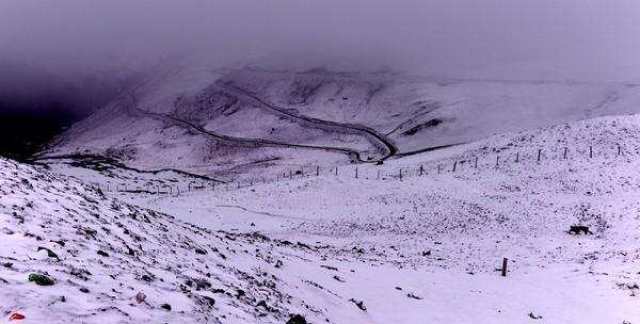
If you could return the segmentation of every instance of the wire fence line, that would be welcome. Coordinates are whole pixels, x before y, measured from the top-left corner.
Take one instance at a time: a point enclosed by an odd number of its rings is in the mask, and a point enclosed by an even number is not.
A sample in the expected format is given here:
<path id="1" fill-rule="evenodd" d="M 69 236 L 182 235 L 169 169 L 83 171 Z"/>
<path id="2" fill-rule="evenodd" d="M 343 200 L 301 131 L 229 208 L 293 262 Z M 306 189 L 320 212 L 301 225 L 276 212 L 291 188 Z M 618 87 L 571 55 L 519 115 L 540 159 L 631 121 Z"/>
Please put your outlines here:
<path id="1" fill-rule="evenodd" d="M 216 182 L 203 180 L 185 183 L 150 180 L 143 184 L 120 183 L 114 184 L 109 182 L 105 184 L 93 183 L 92 186 L 102 191 L 113 192 L 179 196 L 190 192 L 207 191 L 230 191 L 249 188 L 262 184 L 292 181 L 300 179 L 316 177 L 328 177 L 357 179 L 379 181 L 402 180 L 414 177 L 426 177 L 469 174 L 469 172 L 498 171 L 507 171 L 527 167 L 531 168 L 544 167 L 545 163 L 584 160 L 627 158 L 640 155 L 639 149 L 629 150 L 619 144 L 607 145 L 593 145 L 581 147 L 561 146 L 563 147 L 526 149 L 522 148 L 509 148 L 505 150 L 485 150 L 481 149 L 454 157 L 430 161 L 410 166 L 389 168 L 383 164 L 360 164 L 348 166 L 342 166 L 322 167 L 318 165 L 288 168 L 265 174 L 256 175 L 221 184 Z"/>

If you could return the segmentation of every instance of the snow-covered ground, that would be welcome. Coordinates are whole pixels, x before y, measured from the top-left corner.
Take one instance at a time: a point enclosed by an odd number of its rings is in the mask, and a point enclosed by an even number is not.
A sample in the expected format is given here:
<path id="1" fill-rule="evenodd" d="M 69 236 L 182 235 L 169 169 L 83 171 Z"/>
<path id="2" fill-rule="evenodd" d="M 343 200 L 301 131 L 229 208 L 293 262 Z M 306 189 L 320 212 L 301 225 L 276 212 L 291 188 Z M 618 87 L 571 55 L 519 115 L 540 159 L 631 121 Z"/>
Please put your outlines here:
<path id="1" fill-rule="evenodd" d="M 163 321 L 205 321 L 231 323 L 283 323 L 293 314 L 301 314 L 311 323 L 639 323 L 640 244 L 640 115 L 604 117 L 500 135 L 449 149 L 386 161 L 383 166 L 358 165 L 360 177 L 352 177 L 355 167 L 340 166 L 340 176 L 329 172 L 235 189 L 235 186 L 181 193 L 181 195 L 111 192 L 105 196 L 80 186 L 76 180 L 45 174 L 43 181 L 28 180 L 41 174 L 32 168 L 3 161 L 2 226 L 20 234 L 3 234 L 2 258 L 15 257 L 13 269 L 0 269 L 0 277 L 10 282 L 5 296 L 20 296 L 1 306 L 3 311 L 19 310 L 41 317 L 47 304 L 57 295 L 74 293 L 79 284 L 89 287 L 89 301 L 67 298 L 68 306 L 49 306 L 56 318 L 94 312 L 103 305 L 114 305 L 132 317 L 113 312 L 108 320 L 159 319 Z M 56 164 L 50 172 L 73 175 L 87 183 L 103 183 L 112 177 L 100 172 Z M 85 248 L 74 254 L 50 241 L 48 245 L 63 261 L 52 260 L 36 250 L 51 238 L 74 237 Z M 25 282 L 29 272 L 48 271 L 58 282 L 52 287 L 40 287 Z M 206 274 L 212 287 L 181 293 L 180 282 Z M 68 264 L 84 267 L 94 274 L 86 283 L 59 270 Z M 149 239 L 140 247 L 113 224 L 126 221 L 125 227 L 144 233 Z M 96 227 L 98 239 L 93 239 L 74 228 L 74 219 Z M 147 263 L 130 260 L 117 237 L 122 237 Z M 198 291 L 217 300 L 213 311 L 198 303 Z M 146 268 L 165 282 L 139 280 L 135 274 Z M 130 299 L 139 291 L 144 291 L 150 303 L 139 306 Z M 59 194 L 58 203 L 78 213 L 47 203 L 47 196 Z M 569 234 L 574 225 L 586 226 L 591 234 Z M 240 288 L 253 297 L 244 299 L 226 293 Z M 120 283 L 133 287 L 110 292 L 103 289 Z M 189 249 L 195 246 L 206 247 L 210 253 L 201 256 Z M 508 258 L 508 276 L 500 276 L 503 258 Z M 146 215 L 152 224 L 131 218 L 131 213 Z M 113 261 L 93 254 L 97 248 L 108 252 Z M 170 313 L 157 307 L 164 302 L 176 304 Z M 136 175 L 124 175 L 113 182 L 136 181 Z M 26 215 L 24 224 L 11 215 L 14 210 Z M 27 230 L 45 238 L 41 243 L 31 236 L 23 238 Z M 174 314 L 176 309 L 196 308 L 196 313 Z M 401 180 L 394 176 L 401 167 L 408 174 Z M 454 172 L 450 169 L 455 161 L 467 161 Z M 425 175 L 416 175 L 418 165 L 425 165 Z M 186 182 L 171 175 L 162 181 Z M 469 166 L 476 156 L 480 164 L 477 169 Z M 263 299 L 275 312 L 257 304 Z M 127 271 L 114 265 L 126 261 Z M 438 165 L 446 166 L 439 175 L 434 168 Z M 83 211 L 94 209 L 98 219 Z M 82 201 L 85 194 L 97 203 Z M 537 150 L 542 149 L 541 161 L 537 162 Z M 174 250 L 178 257 L 163 257 Z M 20 180 L 26 177 L 34 190 Z M 496 156 L 500 156 L 500 166 L 495 168 Z M 384 179 L 376 179 L 380 169 Z"/>
<path id="2" fill-rule="evenodd" d="M 291 262 L 320 264 L 320 248 L 275 240 L 256 233 L 238 234 L 206 229 L 185 223 L 170 216 L 124 203 L 67 177 L 53 175 L 40 169 L 0 159 L 0 284 L 0 323 L 24 318 L 23 323 L 267 323 L 282 323 L 299 313 L 316 322 L 323 321 L 328 314 L 320 301 L 341 304 L 341 299 L 335 296 L 312 298 L 296 293 L 298 285 L 305 285 L 301 278 L 291 277 L 283 267 Z M 314 273 L 304 277 L 312 283 Z"/>
<path id="3" fill-rule="evenodd" d="M 68 131 L 44 155 L 98 154 L 117 158 L 132 166 L 147 169 L 179 168 L 203 175 L 216 176 L 242 176 L 249 170 L 269 167 L 348 164 L 353 160 L 374 161 L 399 154 L 409 154 L 432 147 L 474 142 L 492 135 L 529 129 L 602 116 L 640 112 L 640 97 L 637 83 L 613 82 L 585 82 L 549 80 L 495 80 L 433 79 L 391 72 L 365 73 L 331 71 L 324 69 L 301 71 L 277 71 L 255 68 L 209 70 L 193 68 L 168 69 L 127 90 L 117 99 Z"/>

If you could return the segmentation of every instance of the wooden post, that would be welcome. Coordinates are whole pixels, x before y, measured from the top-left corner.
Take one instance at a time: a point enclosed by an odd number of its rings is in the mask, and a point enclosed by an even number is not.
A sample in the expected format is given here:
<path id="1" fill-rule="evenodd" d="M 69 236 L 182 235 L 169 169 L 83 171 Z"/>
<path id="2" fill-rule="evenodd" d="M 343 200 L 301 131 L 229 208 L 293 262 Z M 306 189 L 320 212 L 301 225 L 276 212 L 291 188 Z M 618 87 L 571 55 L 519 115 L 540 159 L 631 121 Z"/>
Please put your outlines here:
<path id="1" fill-rule="evenodd" d="M 316 176 L 319 176 L 320 168 L 318 165 L 316 168 Z"/>
<path id="2" fill-rule="evenodd" d="M 563 159 L 567 159 L 568 153 L 568 147 L 564 147 L 563 155 Z"/>
<path id="3" fill-rule="evenodd" d="M 503 258 L 501 273 L 502 276 L 505 277 L 507 276 L 507 274 L 508 268 L 507 270 L 508 264 L 508 260 L 507 258 Z"/>
<path id="4" fill-rule="evenodd" d="M 475 157 L 474 168 L 477 169 L 478 167 L 478 158 L 477 156 Z"/>
<path id="5" fill-rule="evenodd" d="M 541 161 L 541 157 L 542 149 L 538 149 L 537 158 L 537 162 L 540 162 Z"/>
<path id="6" fill-rule="evenodd" d="M 438 174 L 442 173 L 441 172 L 441 166 L 442 165 L 438 164 L 437 169 Z"/>
<path id="7" fill-rule="evenodd" d="M 499 160 L 500 156 L 498 156 L 500 155 L 496 156 L 496 161 L 495 168 L 497 169 L 499 166 Z"/>
<path id="8" fill-rule="evenodd" d="M 593 148 L 591 145 L 589 148 L 589 157 L 592 158 L 593 158 Z"/>
<path id="9" fill-rule="evenodd" d="M 518 163 L 519 163 L 519 152 L 516 153 L 516 158 L 515 162 Z"/>
<path id="10" fill-rule="evenodd" d="M 457 168 L 457 161 L 454 161 L 453 168 L 452 167 L 452 172 L 455 173 Z"/>
<path id="11" fill-rule="evenodd" d="M 419 175 L 422 176 L 424 172 L 424 168 L 422 164 L 421 166 L 420 164 Z"/>
<path id="12" fill-rule="evenodd" d="M 619 156 L 622 155 L 622 148 L 620 144 L 618 144 L 617 149 L 618 147 L 618 151 L 617 155 Z"/>
<path id="13" fill-rule="evenodd" d="M 357 180 L 358 176 L 358 169 L 356 166 L 355 171 L 355 177 Z"/>
<path id="14" fill-rule="evenodd" d="M 336 165 L 335 170 L 335 176 L 338 176 L 338 168 Z"/>
<path id="15" fill-rule="evenodd" d="M 399 171 L 399 179 L 402 180 L 403 176 L 402 172 L 402 168 L 400 168 Z"/>

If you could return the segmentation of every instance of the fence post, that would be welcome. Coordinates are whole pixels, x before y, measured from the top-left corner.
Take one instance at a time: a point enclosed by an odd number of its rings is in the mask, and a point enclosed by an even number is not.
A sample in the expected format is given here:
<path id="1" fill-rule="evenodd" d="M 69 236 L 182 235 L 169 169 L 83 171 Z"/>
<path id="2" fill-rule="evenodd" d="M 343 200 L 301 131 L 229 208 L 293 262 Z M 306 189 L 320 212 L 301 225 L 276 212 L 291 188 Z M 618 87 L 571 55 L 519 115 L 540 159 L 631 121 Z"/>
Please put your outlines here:
<path id="1" fill-rule="evenodd" d="M 589 146 L 589 157 L 592 158 L 593 158 L 593 147 L 591 146 Z"/>
<path id="2" fill-rule="evenodd" d="M 452 172 L 455 173 L 457 168 L 457 161 L 454 161 L 453 168 L 452 167 Z"/>
<path id="3" fill-rule="evenodd" d="M 538 149 L 537 158 L 537 162 L 540 162 L 541 161 L 541 157 L 542 149 Z"/>
<path id="4" fill-rule="evenodd" d="M 477 169 L 478 167 L 478 158 L 477 156 L 475 157 L 474 168 Z"/>
<path id="5" fill-rule="evenodd" d="M 438 164 L 437 169 L 438 174 L 441 174 L 441 166 L 442 165 Z"/>
<path id="6" fill-rule="evenodd" d="M 505 277 L 506 277 L 508 269 L 507 270 L 508 264 L 508 260 L 507 258 L 503 258 L 501 273 L 502 276 Z"/>
<path id="7" fill-rule="evenodd" d="M 618 156 L 622 155 L 622 148 L 620 144 L 617 144 L 618 150 L 618 154 L 617 154 Z"/>
<path id="8" fill-rule="evenodd" d="M 402 172 L 402 168 L 400 168 L 399 171 L 399 179 L 402 180 L 403 176 Z"/>
<path id="9" fill-rule="evenodd" d="M 495 168 L 498 169 L 499 165 L 499 160 L 500 156 L 498 154 L 496 157 L 496 161 Z"/>
<path id="10" fill-rule="evenodd" d="M 515 162 L 518 163 L 519 163 L 519 152 L 516 153 L 516 158 Z"/>
<path id="11" fill-rule="evenodd" d="M 290 181 L 292 179 L 293 175 L 293 173 L 291 169 L 289 169 L 289 175 Z"/>
<path id="12" fill-rule="evenodd" d="M 355 170 L 355 177 L 357 180 L 358 176 L 358 167 L 356 167 Z"/>
<path id="13" fill-rule="evenodd" d="M 335 169 L 335 176 L 338 176 L 338 166 L 336 166 Z"/>
<path id="14" fill-rule="evenodd" d="M 301 172 L 301 177 L 304 177 L 304 167 L 302 166 L 300 170 Z"/>
<path id="15" fill-rule="evenodd" d="M 320 168 L 318 165 L 316 168 L 316 176 L 319 176 Z"/>
<path id="16" fill-rule="evenodd" d="M 563 155 L 563 159 L 567 160 L 565 159 L 567 159 L 568 151 L 568 147 L 564 147 Z"/>
<path id="17" fill-rule="evenodd" d="M 423 165 L 420 165 L 419 174 L 421 177 L 423 174 L 424 170 Z"/>

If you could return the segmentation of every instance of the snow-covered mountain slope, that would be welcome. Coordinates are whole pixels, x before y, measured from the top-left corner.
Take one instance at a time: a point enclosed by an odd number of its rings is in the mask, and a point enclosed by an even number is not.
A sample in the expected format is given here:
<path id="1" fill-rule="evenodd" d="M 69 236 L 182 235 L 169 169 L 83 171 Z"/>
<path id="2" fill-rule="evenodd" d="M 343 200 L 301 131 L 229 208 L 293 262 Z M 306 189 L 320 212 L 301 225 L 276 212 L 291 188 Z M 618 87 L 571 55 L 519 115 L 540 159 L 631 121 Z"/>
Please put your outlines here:
<path id="1" fill-rule="evenodd" d="M 601 238 L 612 238 L 604 249 L 630 248 L 639 237 L 637 231 L 639 224 L 634 211 L 640 207 L 631 197 L 640 189 L 640 174 L 637 167 L 640 162 L 640 116 L 605 117 L 516 133 L 499 135 L 445 152 L 435 161 L 428 154 L 390 161 L 383 166 L 359 167 L 359 179 L 354 178 L 354 169 L 344 168 L 338 177 L 332 173 L 265 184 L 258 183 L 246 189 L 210 191 L 174 198 L 146 196 L 159 205 L 187 209 L 196 214 L 187 216 L 191 222 L 207 215 L 216 215 L 204 221 L 228 229 L 240 226 L 236 214 L 247 215 L 260 212 L 271 217 L 255 215 L 247 219 L 248 223 L 276 222 L 275 231 L 279 233 L 281 224 L 292 231 L 287 235 L 318 235 L 334 237 L 356 237 L 360 240 L 381 236 L 380 241 L 397 246 L 406 239 L 412 250 L 408 255 L 417 255 L 422 245 L 429 246 L 434 240 L 455 245 L 460 243 L 459 236 L 465 237 L 469 246 L 486 244 L 492 258 L 499 258 L 502 250 L 494 241 L 508 242 L 505 246 L 528 250 L 541 258 L 562 256 L 573 258 L 574 247 L 580 250 L 585 246 L 575 246 L 572 238 L 565 233 L 571 225 L 587 221 Z M 454 161 L 472 160 L 476 155 L 479 159 L 478 169 L 460 164 L 456 173 L 450 171 Z M 547 239 L 567 245 L 555 253 L 545 249 Z M 425 166 L 425 175 L 421 177 L 414 172 L 421 165 Z M 378 170 L 390 177 L 380 181 L 376 176 Z M 399 182 L 397 175 L 401 167 L 406 176 Z M 502 157 L 499 168 L 494 168 L 497 154 Z M 436 174 L 436 164 L 444 165 L 442 174 Z M 599 245 L 598 240 L 589 240 L 581 243 Z M 537 162 L 537 149 L 542 149 L 541 161 Z M 568 147 L 567 159 L 563 158 L 563 147 Z M 589 146 L 593 146 L 593 157 L 589 158 Z M 459 261 L 463 262 L 469 256 L 461 254 Z M 623 155 L 617 155 L 618 144 Z M 488 230 L 493 234 L 489 237 L 484 237 Z"/>
<path id="2" fill-rule="evenodd" d="M 72 179 L 53 175 L 31 167 L 0 159 L 0 293 L 0 322 L 25 315 L 24 323 L 196 323 L 285 323 L 296 313 L 301 313 L 314 322 L 335 322 L 314 299 L 296 292 L 301 280 L 296 274 L 288 274 L 280 269 L 291 262 L 318 264 L 320 252 L 316 247 L 271 239 L 258 233 L 240 234 L 215 231 L 184 223 L 169 216 L 115 200 Z M 323 297 L 323 302 L 340 303 L 341 298 L 329 295 Z M 304 279 L 312 283 L 313 273 Z"/>
<path id="3" fill-rule="evenodd" d="M 51 315 L 54 322 L 85 315 L 86 321 L 204 321 L 230 323 L 283 323 L 297 312 L 313 323 L 532 323 L 633 323 L 640 320 L 638 302 L 639 212 L 640 171 L 640 117 L 635 115 L 598 118 L 524 131 L 497 135 L 476 142 L 426 154 L 387 160 L 384 165 L 358 165 L 360 177 L 352 177 L 355 166 L 341 167 L 339 175 L 328 173 L 228 190 L 184 192 L 179 196 L 126 192 L 100 194 L 68 178 L 49 175 L 33 168 L 2 161 L 1 221 L 3 262 L 13 264 L 0 270 L 0 277 L 8 282 L 1 311 L 23 313 L 39 321 Z M 87 183 L 98 182 L 110 173 L 55 165 L 53 171 L 75 175 Z M 45 272 L 56 281 L 54 286 L 42 287 L 28 281 L 29 274 Z M 462 163 L 455 173 L 449 168 L 455 161 L 467 161 L 479 157 L 478 169 Z M 113 182 L 138 181 L 135 170 L 128 170 Z M 502 278 L 499 271 L 503 258 L 508 258 L 508 275 Z M 571 226 L 586 226 L 587 233 L 570 234 Z M 186 181 L 164 172 L 157 175 L 170 181 Z M 412 173 L 420 164 L 427 167 L 423 177 Z M 134 296 L 142 290 L 148 302 L 137 303 Z M 401 167 L 407 174 L 401 181 L 394 176 Z M 433 170 L 437 164 L 448 166 L 440 175 Z M 160 307 L 166 302 L 173 307 L 170 313 Z M 57 257 L 53 257 L 39 246 L 50 249 Z M 501 157 L 499 168 L 495 167 L 496 155 Z M 380 170 L 384 176 L 379 181 L 375 174 Z M 594 147 L 592 158 L 588 154 L 588 146 Z M 535 153 L 543 149 L 540 163 Z M 115 167 L 108 172 L 116 174 L 122 171 Z M 52 241 L 65 240 L 65 247 Z M 570 149 L 565 160 L 563 147 Z M 65 304 L 56 301 L 64 294 Z"/>
<path id="4" fill-rule="evenodd" d="M 355 179 L 351 170 L 343 168 L 343 176 L 328 174 L 253 186 L 240 190 L 192 193 L 177 197 L 146 195 L 127 195 L 132 203 L 173 214 L 204 227 L 240 232 L 257 229 L 271 237 L 336 245 L 336 250 L 326 254 L 325 263 L 338 269 L 336 273 L 345 283 L 325 278 L 317 279 L 319 284 L 339 295 L 349 294 L 366 305 L 372 323 L 412 323 L 435 322 L 475 323 L 527 323 L 542 315 L 542 323 L 633 323 L 640 320 L 637 296 L 640 224 L 638 195 L 640 188 L 640 115 L 598 118 L 526 131 L 493 136 L 485 140 L 439 152 L 436 161 L 431 153 L 389 161 L 383 166 L 360 167 L 360 177 Z M 383 167 L 386 174 L 395 174 L 397 170 L 437 164 L 449 165 L 475 156 L 479 157 L 479 169 L 463 166 L 454 173 L 447 169 L 439 175 L 431 168 L 428 175 L 376 181 L 377 168 Z M 502 281 L 496 271 L 505 257 L 509 259 L 509 275 Z M 364 270 L 341 258 L 354 255 L 371 269 Z M 572 226 L 585 226 L 589 233 L 570 233 Z M 496 154 L 502 157 L 500 167 L 494 168 Z M 537 149 L 544 149 L 541 161 L 537 162 Z M 356 270 L 357 276 L 350 275 L 344 268 Z M 588 156 L 589 145 L 594 148 L 593 158 Z M 570 147 L 566 160 L 563 156 L 564 147 Z M 622 147 L 622 156 L 617 153 L 617 145 Z"/>
<path id="5" fill-rule="evenodd" d="M 255 68 L 232 69 L 212 71 L 192 68 L 173 70 L 158 75 L 123 94 L 109 105 L 65 133 L 45 155 L 98 154 L 118 158 L 129 165 L 147 169 L 176 168 L 201 174 L 221 175 L 277 165 L 330 165 L 353 161 L 376 161 L 398 155 L 405 155 L 428 148 L 475 141 L 497 133 L 516 131 L 600 116 L 637 112 L 640 105 L 640 92 L 637 84 L 557 81 L 445 80 L 434 80 L 388 72 L 370 73 L 335 72 L 320 68 L 302 72 L 272 71 Z"/>

